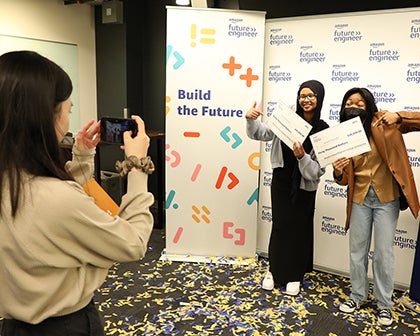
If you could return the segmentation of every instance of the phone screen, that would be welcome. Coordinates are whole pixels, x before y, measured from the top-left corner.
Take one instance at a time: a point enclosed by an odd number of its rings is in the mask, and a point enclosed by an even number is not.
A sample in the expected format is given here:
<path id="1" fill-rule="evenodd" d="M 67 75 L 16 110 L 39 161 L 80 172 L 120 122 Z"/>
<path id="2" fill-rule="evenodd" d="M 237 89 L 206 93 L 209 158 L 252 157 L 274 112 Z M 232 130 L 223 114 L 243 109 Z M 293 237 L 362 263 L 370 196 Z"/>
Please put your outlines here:
<path id="1" fill-rule="evenodd" d="M 105 117 L 101 119 L 101 142 L 111 144 L 123 144 L 123 132 L 132 130 L 132 137 L 135 137 L 137 133 L 137 124 L 134 120 L 130 119 L 120 118 Z"/>

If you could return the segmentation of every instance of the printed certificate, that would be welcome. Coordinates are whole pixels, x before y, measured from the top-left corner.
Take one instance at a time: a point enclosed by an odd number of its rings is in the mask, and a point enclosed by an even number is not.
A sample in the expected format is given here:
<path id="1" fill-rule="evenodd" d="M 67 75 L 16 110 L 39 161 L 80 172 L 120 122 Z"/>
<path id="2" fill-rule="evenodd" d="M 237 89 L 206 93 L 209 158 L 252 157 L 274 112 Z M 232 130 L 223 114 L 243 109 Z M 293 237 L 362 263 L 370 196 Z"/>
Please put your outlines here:
<path id="1" fill-rule="evenodd" d="M 318 160 L 321 166 L 324 167 L 333 162 L 337 159 L 343 157 L 349 158 L 369 151 L 371 150 L 370 146 L 361 122 L 360 117 L 356 117 L 321 131 L 310 136 L 311 141 Z"/>
<path id="2" fill-rule="evenodd" d="M 297 114 L 288 106 L 284 102 L 279 101 L 269 106 L 273 109 L 272 113 L 267 115 L 265 122 L 270 129 L 275 133 L 278 138 L 286 144 L 289 148 L 293 149 L 293 143 L 297 141 L 301 143 L 305 140 L 309 133 L 312 128 L 313 127 Z"/>

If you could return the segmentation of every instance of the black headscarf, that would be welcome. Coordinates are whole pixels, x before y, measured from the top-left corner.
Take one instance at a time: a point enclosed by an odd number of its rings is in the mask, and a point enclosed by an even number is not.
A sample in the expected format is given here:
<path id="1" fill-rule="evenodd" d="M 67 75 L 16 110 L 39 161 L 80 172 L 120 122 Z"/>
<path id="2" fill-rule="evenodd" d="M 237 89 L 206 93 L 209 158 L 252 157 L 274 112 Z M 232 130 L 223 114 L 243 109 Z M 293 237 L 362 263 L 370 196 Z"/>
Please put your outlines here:
<path id="1" fill-rule="evenodd" d="M 329 127 L 328 124 L 321 120 L 321 112 L 323 104 L 325 93 L 324 87 L 322 83 L 316 80 L 310 80 L 301 84 L 297 93 L 296 113 L 304 119 L 304 111 L 299 102 L 299 97 L 300 93 L 303 88 L 308 88 L 312 90 L 316 95 L 317 101 L 317 105 L 313 113 L 313 117 L 310 123 L 312 128 L 308 136 L 305 140 L 303 144 L 306 153 L 310 153 L 312 149 L 312 144 L 309 138 L 309 136 Z"/>
<path id="2" fill-rule="evenodd" d="M 304 119 L 304 111 L 299 102 L 299 97 L 300 93 L 303 88 L 308 88 L 312 90 L 316 95 L 317 100 L 317 104 L 311 121 L 310 122 L 312 128 L 308 136 L 305 140 L 303 144 L 306 153 L 310 154 L 313 148 L 312 144 L 310 140 L 309 136 L 329 127 L 329 125 L 321 119 L 321 111 L 325 94 L 324 87 L 322 83 L 316 80 L 310 80 L 301 84 L 297 93 L 296 113 Z M 292 181 L 291 198 L 293 204 L 297 201 L 297 192 L 300 187 L 301 174 L 298 165 L 297 159 L 293 168 L 292 177 Z"/>

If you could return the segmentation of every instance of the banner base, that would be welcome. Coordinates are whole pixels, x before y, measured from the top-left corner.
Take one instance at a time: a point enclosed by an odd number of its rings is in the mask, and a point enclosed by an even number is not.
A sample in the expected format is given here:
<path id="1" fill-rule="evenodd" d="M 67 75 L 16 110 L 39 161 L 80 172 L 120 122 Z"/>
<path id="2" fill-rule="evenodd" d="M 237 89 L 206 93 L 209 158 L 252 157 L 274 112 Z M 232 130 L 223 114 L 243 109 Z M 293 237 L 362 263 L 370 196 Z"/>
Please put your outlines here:
<path id="1" fill-rule="evenodd" d="M 257 252 L 256 250 L 257 255 L 261 257 L 268 258 L 268 252 L 264 250 L 260 249 L 257 248 Z"/>
<path id="2" fill-rule="evenodd" d="M 190 262 L 195 263 L 218 264 L 244 265 L 256 265 L 258 258 L 256 254 L 255 257 L 237 257 L 231 256 L 233 257 L 227 256 L 205 256 L 189 255 L 175 254 L 167 253 L 165 248 L 161 254 L 161 256 L 159 260 L 163 261 L 167 261 Z"/>

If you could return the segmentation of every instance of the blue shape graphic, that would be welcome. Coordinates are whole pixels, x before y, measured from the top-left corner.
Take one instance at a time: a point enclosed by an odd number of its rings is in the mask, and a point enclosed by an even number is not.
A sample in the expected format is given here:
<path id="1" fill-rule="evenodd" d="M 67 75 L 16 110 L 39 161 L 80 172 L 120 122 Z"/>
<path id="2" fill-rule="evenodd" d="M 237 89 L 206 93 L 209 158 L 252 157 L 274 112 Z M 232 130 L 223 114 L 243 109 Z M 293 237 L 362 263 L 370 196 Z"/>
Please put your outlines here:
<path id="1" fill-rule="evenodd" d="M 247 202 L 248 205 L 250 205 L 254 202 L 257 202 L 258 201 L 259 193 L 259 188 L 256 188 L 255 190 L 250 197 Z"/>
<path id="2" fill-rule="evenodd" d="M 179 52 L 175 51 L 173 53 L 174 58 L 175 56 L 176 61 L 173 66 L 174 69 L 176 70 L 182 65 L 185 63 L 185 59 L 181 56 Z M 169 45 L 167 45 L 166 56 L 166 63 L 168 63 L 168 61 L 171 55 L 173 50 L 173 46 Z"/>
<path id="3" fill-rule="evenodd" d="M 220 133 L 221 137 L 227 142 L 230 142 L 231 138 L 227 135 L 231 131 L 231 127 L 230 126 L 226 126 Z M 237 133 L 232 133 L 232 138 L 236 141 L 232 144 L 232 148 L 235 149 L 243 142 L 241 138 L 239 137 Z"/>
<path id="4" fill-rule="evenodd" d="M 173 66 L 174 69 L 178 69 L 183 63 L 184 65 L 185 60 L 184 59 L 179 53 L 175 51 L 173 54 L 177 60 L 177 61 Z"/>
<path id="5" fill-rule="evenodd" d="M 166 59 L 166 63 L 168 63 L 168 60 L 172 52 L 173 47 L 170 45 L 167 46 Z"/>
<path id="6" fill-rule="evenodd" d="M 222 137 L 226 142 L 230 142 L 230 139 L 228 135 L 227 134 L 229 131 L 230 133 L 231 127 L 228 126 L 220 132 L 220 134 Z"/>
<path id="7" fill-rule="evenodd" d="M 168 195 L 166 202 L 166 209 L 170 209 L 168 208 L 170 207 L 175 195 L 175 191 L 173 190 L 171 190 Z M 173 206 L 174 209 L 177 209 L 178 208 L 178 204 L 174 203 Z"/>
<path id="8" fill-rule="evenodd" d="M 235 133 L 233 133 L 232 136 L 235 141 L 235 142 L 232 146 L 233 149 L 237 148 L 242 142 L 242 139 Z"/>

